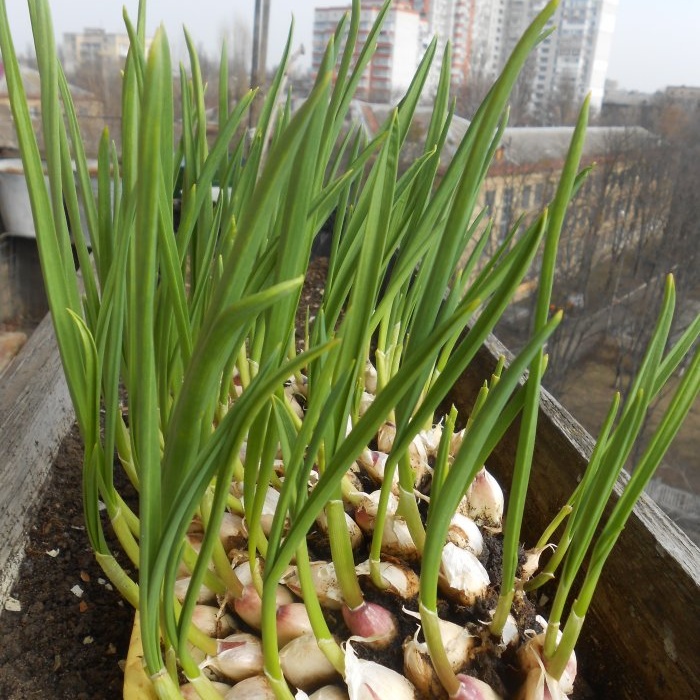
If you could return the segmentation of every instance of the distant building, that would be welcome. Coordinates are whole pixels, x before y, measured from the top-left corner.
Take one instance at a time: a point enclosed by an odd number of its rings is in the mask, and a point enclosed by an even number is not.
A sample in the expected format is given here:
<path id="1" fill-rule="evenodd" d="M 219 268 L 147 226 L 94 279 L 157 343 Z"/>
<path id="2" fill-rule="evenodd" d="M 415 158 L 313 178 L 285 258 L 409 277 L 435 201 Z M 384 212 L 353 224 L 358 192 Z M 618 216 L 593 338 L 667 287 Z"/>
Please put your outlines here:
<path id="1" fill-rule="evenodd" d="M 102 60 L 115 61 L 122 61 L 126 58 L 130 44 L 129 36 L 125 33 L 111 33 L 99 28 L 86 28 L 81 32 L 68 32 L 63 34 L 62 53 L 62 64 L 67 74 L 75 71 L 81 64 L 94 63 Z M 151 39 L 146 39 L 146 48 L 148 49 Z"/>
<path id="2" fill-rule="evenodd" d="M 378 38 L 376 51 L 358 86 L 357 96 L 362 99 L 383 103 L 391 102 L 408 87 L 422 56 L 420 14 L 408 3 L 396 2 L 390 9 Z M 349 6 L 315 8 L 313 39 L 312 71 L 315 76 L 320 68 L 326 47 L 343 15 L 351 10 Z M 358 50 L 364 44 L 381 7 L 380 2 L 363 2 L 358 41 Z"/>

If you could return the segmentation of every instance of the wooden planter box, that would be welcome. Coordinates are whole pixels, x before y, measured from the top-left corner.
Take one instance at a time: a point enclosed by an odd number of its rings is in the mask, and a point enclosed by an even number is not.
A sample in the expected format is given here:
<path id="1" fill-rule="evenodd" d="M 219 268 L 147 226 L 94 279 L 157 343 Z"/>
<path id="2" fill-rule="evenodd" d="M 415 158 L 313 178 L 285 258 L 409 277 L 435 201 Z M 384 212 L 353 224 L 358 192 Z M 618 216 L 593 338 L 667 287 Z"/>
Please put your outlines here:
<path id="1" fill-rule="evenodd" d="M 636 700 L 643 698 L 698 698 L 700 680 L 700 662 L 695 638 L 700 627 L 700 607 L 697 602 L 700 585 L 700 551 L 649 498 L 643 497 L 608 563 L 585 624 L 583 636 L 577 650 L 581 669 L 597 697 Z M 48 315 L 0 382 L 0 443 L 4 455 L 0 467 L 0 554 L 0 610 L 4 604 L 18 568 L 25 536 L 38 494 L 36 484 L 45 477 L 59 443 L 74 420 Z M 584 469 L 592 447 L 591 437 L 554 399 L 544 393 L 529 503 L 533 506 L 526 516 L 524 538 L 532 544 L 571 493 Z M 484 346 L 469 371 L 457 383 L 450 399 L 461 410 L 468 409 L 484 378 L 490 376 L 498 355 L 506 351 L 494 338 Z M 489 468 L 507 485 L 517 435 L 511 430 L 489 462 Z"/>

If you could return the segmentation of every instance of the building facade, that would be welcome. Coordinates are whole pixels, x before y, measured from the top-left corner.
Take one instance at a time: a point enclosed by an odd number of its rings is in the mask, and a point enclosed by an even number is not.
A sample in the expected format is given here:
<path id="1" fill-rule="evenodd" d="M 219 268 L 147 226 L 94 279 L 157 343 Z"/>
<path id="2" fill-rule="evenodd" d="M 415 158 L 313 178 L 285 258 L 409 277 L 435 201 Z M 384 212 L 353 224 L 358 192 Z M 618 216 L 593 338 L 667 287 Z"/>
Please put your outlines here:
<path id="1" fill-rule="evenodd" d="M 358 98 L 376 102 L 390 102 L 402 94 L 410 83 L 422 56 L 421 31 L 421 20 L 419 12 L 414 9 L 411 3 L 397 2 L 391 6 L 378 38 L 375 54 L 359 82 L 357 93 Z M 313 34 L 312 72 L 315 77 L 320 68 L 326 47 L 342 17 L 351 10 L 349 6 L 321 7 L 315 10 Z M 381 7 L 380 2 L 363 2 L 358 39 L 358 49 L 355 55 L 356 60 L 376 20 Z"/>

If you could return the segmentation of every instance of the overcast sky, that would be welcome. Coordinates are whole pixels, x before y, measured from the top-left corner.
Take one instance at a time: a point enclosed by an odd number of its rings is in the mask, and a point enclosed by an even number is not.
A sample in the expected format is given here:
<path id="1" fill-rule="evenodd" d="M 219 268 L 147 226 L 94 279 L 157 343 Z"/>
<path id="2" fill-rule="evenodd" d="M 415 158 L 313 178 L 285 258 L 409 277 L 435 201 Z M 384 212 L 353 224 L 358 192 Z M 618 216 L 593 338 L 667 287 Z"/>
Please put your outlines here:
<path id="1" fill-rule="evenodd" d="M 700 86 L 700 0 L 619 0 L 618 18 L 608 76 L 627 88 L 650 92 L 671 84 Z M 153 31 L 160 22 L 164 22 L 174 53 L 182 52 L 181 28 L 184 24 L 197 42 L 213 54 L 218 53 L 223 32 L 231 32 L 234 22 L 243 22 L 252 27 L 254 0 L 148 0 L 149 32 Z M 49 0 L 53 10 L 55 30 L 59 38 L 65 31 L 79 31 L 88 25 L 116 32 L 122 31 L 121 11 L 124 6 L 134 19 L 139 0 Z M 314 6 L 343 5 L 345 0 L 272 0 L 269 64 L 274 64 L 279 57 L 293 13 L 296 19 L 295 48 L 304 43 L 307 52 L 304 60 L 308 62 Z M 31 38 L 25 0 L 5 0 L 18 51 L 25 51 Z"/>

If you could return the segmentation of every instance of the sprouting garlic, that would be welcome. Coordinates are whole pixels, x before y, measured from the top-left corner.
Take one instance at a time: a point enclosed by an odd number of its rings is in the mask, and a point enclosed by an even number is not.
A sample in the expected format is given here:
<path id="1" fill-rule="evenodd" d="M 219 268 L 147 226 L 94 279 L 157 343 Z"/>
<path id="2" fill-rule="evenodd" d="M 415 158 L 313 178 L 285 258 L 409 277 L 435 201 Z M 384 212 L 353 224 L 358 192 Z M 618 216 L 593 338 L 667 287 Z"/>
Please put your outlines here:
<path id="1" fill-rule="evenodd" d="M 222 523 L 219 529 L 219 536 L 224 547 L 227 552 L 233 549 L 244 547 L 246 545 L 248 537 L 248 532 L 243 519 L 241 516 L 226 511 L 223 515 Z"/>
<path id="2" fill-rule="evenodd" d="M 407 640 L 404 644 L 404 667 L 406 675 L 424 697 L 440 697 L 443 693 L 442 686 L 431 662 L 427 644 L 418 640 L 419 628 L 412 639 Z M 465 667 L 469 661 L 470 651 L 474 645 L 475 639 L 466 629 L 461 626 L 446 620 L 438 619 L 439 628 L 446 654 L 452 668 L 455 672 Z M 420 619 L 420 614 L 405 610 L 405 612 Z"/>
<path id="3" fill-rule="evenodd" d="M 543 552 L 548 549 L 555 549 L 555 545 L 550 543 L 544 547 L 538 548 L 533 548 L 525 551 L 525 559 L 519 570 L 521 584 L 527 582 L 536 572 L 539 567 L 539 561 Z"/>
<path id="4" fill-rule="evenodd" d="M 233 603 L 235 611 L 239 617 L 252 627 L 260 630 L 262 613 L 262 602 L 255 587 L 251 585 L 245 585 L 242 593 L 239 598 L 235 598 Z M 293 596 L 285 586 L 277 585 L 276 594 L 276 603 L 278 607 L 293 602 Z"/>
<path id="5" fill-rule="evenodd" d="M 404 599 L 409 599 L 417 595 L 419 590 L 420 582 L 416 573 L 406 565 L 398 562 L 382 561 L 379 566 L 382 579 L 387 586 L 387 591 Z M 355 567 L 356 572 L 359 577 L 368 577 L 370 574 L 370 561 L 366 560 Z"/>
<path id="6" fill-rule="evenodd" d="M 314 634 L 306 634 L 292 640 L 280 650 L 280 662 L 284 676 L 290 684 L 304 691 L 309 692 L 338 679 L 338 673 L 320 648 Z"/>
<path id="7" fill-rule="evenodd" d="M 355 549 L 359 548 L 364 542 L 364 538 L 361 530 L 357 523 L 353 520 L 351 516 L 345 513 L 345 517 L 346 525 L 350 539 L 352 548 Z M 324 535 L 328 535 L 328 523 L 325 511 L 321 511 L 316 520 L 319 529 Z"/>
<path id="8" fill-rule="evenodd" d="M 190 575 L 176 580 L 175 585 L 175 595 L 179 602 L 183 602 L 187 593 L 191 579 Z M 216 602 L 216 594 L 210 589 L 203 584 L 199 589 L 196 602 L 200 604 L 210 604 Z"/>
<path id="9" fill-rule="evenodd" d="M 364 601 L 361 605 L 352 609 L 347 606 L 343 606 L 342 611 L 344 621 L 354 637 L 362 640 L 366 645 L 376 649 L 386 648 L 396 638 L 398 631 L 396 619 L 387 609 L 375 603 Z"/>
<path id="10" fill-rule="evenodd" d="M 483 552 L 483 537 L 480 529 L 472 519 L 458 512 L 453 515 L 449 528 L 447 537 L 448 541 L 463 549 L 469 550 L 478 557 Z"/>
<path id="11" fill-rule="evenodd" d="M 545 677 L 541 681 L 542 685 L 552 688 L 556 685 L 564 696 L 572 693 L 577 671 L 577 663 L 575 652 L 571 654 L 561 678 L 557 681 L 546 672 L 546 665 L 544 659 L 544 649 L 545 631 L 530 637 L 518 650 L 517 656 L 522 670 L 530 675 L 534 671 L 541 670 Z M 537 620 L 546 630 L 547 622 L 542 618 L 538 616 Z M 562 633 L 559 629 L 557 633 L 557 642 L 561 639 Z M 536 687 L 540 686 L 540 679 L 537 679 Z M 532 686 L 536 681 L 530 680 Z M 527 696 L 532 699 L 538 696 Z"/>
<path id="12" fill-rule="evenodd" d="M 384 524 L 382 539 L 381 551 L 385 554 L 387 554 L 406 562 L 413 562 L 418 560 L 420 556 L 419 552 L 414 542 L 407 524 L 403 518 L 395 515 L 387 515 Z"/>
<path id="13" fill-rule="evenodd" d="M 338 610 L 342 607 L 344 600 L 337 578 L 333 562 L 315 561 L 311 563 L 311 576 L 314 582 L 314 587 L 320 603 L 325 608 Z M 296 570 L 292 569 L 283 579 L 284 584 L 294 593 L 299 596 L 302 596 L 301 585 Z"/>
<path id="14" fill-rule="evenodd" d="M 233 620 L 231 616 L 221 612 L 219 608 L 215 606 L 205 605 L 200 604 L 196 605 L 192 617 L 192 621 L 195 626 L 205 634 L 211 637 L 224 637 L 232 632 L 234 628 Z"/>
<path id="15" fill-rule="evenodd" d="M 302 419 L 304 418 L 304 411 L 296 396 L 295 386 L 290 384 L 284 387 L 284 391 L 287 402 L 296 416 Z"/>
<path id="16" fill-rule="evenodd" d="M 348 689 L 349 700 L 415 700 L 416 695 L 414 686 L 405 678 L 391 669 L 372 661 L 359 659 L 352 648 L 350 640 L 347 640 L 345 648 L 345 660 L 346 664 L 345 679 Z"/>
<path id="17" fill-rule="evenodd" d="M 278 607 L 276 613 L 276 617 L 278 641 L 278 646 L 283 647 L 293 639 L 302 635 L 312 633 L 312 628 L 307 609 L 303 603 L 297 602 L 292 602 Z"/>
<path id="18" fill-rule="evenodd" d="M 439 584 L 440 588 L 444 595 L 452 599 L 456 599 L 461 604 L 471 606 L 480 598 L 485 595 L 489 582 L 489 575 L 477 558 L 472 552 L 460 548 L 449 542 L 444 546 L 441 561 Z"/>
<path id="19" fill-rule="evenodd" d="M 388 453 L 381 451 L 364 450 L 358 459 L 358 462 L 366 473 L 377 485 L 381 485 L 384 479 L 385 466 L 388 458 Z M 398 493 L 398 470 L 395 468 L 392 478 L 392 492 Z"/>
<path id="20" fill-rule="evenodd" d="M 216 656 L 209 657 L 201 664 L 202 668 L 210 666 L 227 678 L 233 681 L 239 681 L 252 676 L 262 674 L 264 666 L 262 648 L 259 638 L 247 633 L 235 633 L 218 642 L 218 652 Z"/>
<path id="21" fill-rule="evenodd" d="M 466 429 L 462 429 L 453 435 L 450 441 L 450 445 L 449 454 L 453 457 L 458 453 L 461 446 L 466 433 Z"/>
<path id="22" fill-rule="evenodd" d="M 191 683 L 186 683 L 181 685 L 179 689 L 183 700 L 200 700 L 200 696 L 196 689 L 195 685 Z M 221 696 L 226 697 L 226 693 L 231 690 L 231 686 L 228 684 L 216 681 L 211 681 L 210 683 Z"/>
<path id="23" fill-rule="evenodd" d="M 469 487 L 466 494 L 467 510 L 466 514 L 477 522 L 495 528 L 500 528 L 502 524 L 504 501 L 503 492 L 497 480 L 483 467 L 478 473 Z"/>
<path id="24" fill-rule="evenodd" d="M 563 690 L 559 682 L 554 679 L 541 667 L 531 669 L 527 674 L 525 682 L 519 690 L 516 696 L 516 700 L 567 700 L 568 696 Z"/>

